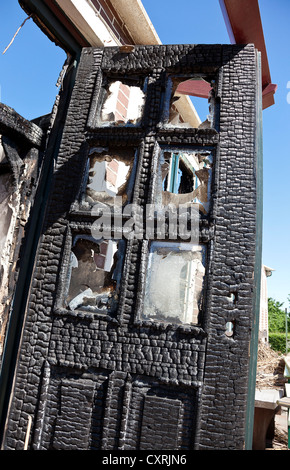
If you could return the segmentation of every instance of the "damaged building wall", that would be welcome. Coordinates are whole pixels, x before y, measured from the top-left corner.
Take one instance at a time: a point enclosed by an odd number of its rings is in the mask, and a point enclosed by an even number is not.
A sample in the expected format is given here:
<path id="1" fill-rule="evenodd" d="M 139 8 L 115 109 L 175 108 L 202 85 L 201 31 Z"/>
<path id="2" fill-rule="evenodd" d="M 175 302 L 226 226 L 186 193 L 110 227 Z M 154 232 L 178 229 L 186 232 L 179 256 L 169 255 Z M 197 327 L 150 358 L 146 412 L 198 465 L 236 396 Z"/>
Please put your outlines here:
<path id="1" fill-rule="evenodd" d="M 27 224 L 33 204 L 39 176 L 44 146 L 44 132 L 39 126 L 23 118 L 12 109 L 0 102 L 0 201 L 1 227 L 0 250 L 1 254 L 0 289 L 1 300 L 0 309 L 0 364 L 1 362 L 7 329 L 18 277 L 19 268 L 21 264 L 21 255 L 27 230 Z"/>
<path id="2" fill-rule="evenodd" d="M 101 449 L 106 450 L 243 449 L 245 438 L 249 349 L 253 316 L 253 274 L 255 263 L 256 210 L 255 147 L 257 78 L 256 52 L 253 46 L 203 45 L 173 45 L 169 46 L 136 46 L 129 52 L 123 52 L 120 47 L 83 49 L 54 172 L 54 184 L 49 196 L 45 221 L 37 255 L 19 354 L 19 358 L 2 447 L 6 449 L 22 449 L 27 437 L 29 449 Z M 204 127 L 180 125 L 179 120 L 167 125 L 170 106 L 167 91 L 176 75 L 186 79 L 206 77 L 211 86 L 209 97 L 209 121 Z M 130 80 L 144 92 L 144 105 L 138 119 L 131 122 L 108 117 L 105 125 L 100 118 L 110 82 L 121 82 L 127 84 Z M 184 203 L 198 212 L 197 238 L 184 240 L 182 228 L 187 228 L 188 219 L 177 219 L 177 237 L 170 238 L 170 220 L 165 217 L 162 230 L 158 226 L 158 207 L 163 215 L 173 204 L 178 214 Z M 151 215 L 152 229 L 146 234 L 142 225 L 145 212 L 137 214 L 148 205 L 156 207 Z M 101 220 L 94 208 L 108 208 L 113 220 L 112 224 L 103 224 L 100 237 Z M 129 237 L 130 201 L 137 213 L 135 237 Z M 116 185 L 118 168 L 130 166 L 121 186 Z M 121 209 L 124 215 L 121 228 L 117 223 Z"/>

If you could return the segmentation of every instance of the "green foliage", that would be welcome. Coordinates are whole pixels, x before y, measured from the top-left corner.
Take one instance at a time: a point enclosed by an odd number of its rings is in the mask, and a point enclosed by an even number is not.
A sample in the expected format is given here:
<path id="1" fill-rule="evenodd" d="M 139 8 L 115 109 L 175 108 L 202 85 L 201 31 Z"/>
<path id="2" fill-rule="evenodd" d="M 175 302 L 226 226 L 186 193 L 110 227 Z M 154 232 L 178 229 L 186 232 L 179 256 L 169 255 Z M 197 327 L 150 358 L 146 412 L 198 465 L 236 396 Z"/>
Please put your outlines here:
<path id="1" fill-rule="evenodd" d="M 269 333 L 272 332 L 285 332 L 286 331 L 285 312 L 281 307 L 282 307 L 283 303 L 277 301 L 269 297 L 268 302 L 268 317 Z M 288 318 L 288 330 L 290 325 Z"/>
<path id="2" fill-rule="evenodd" d="M 285 354 L 286 352 L 286 334 L 281 332 L 269 332 L 269 343 L 272 349 L 282 354 Z"/>
<path id="3" fill-rule="evenodd" d="M 286 317 L 285 310 L 281 308 L 284 304 L 271 298 L 268 298 L 268 317 L 269 339 L 269 343 L 273 350 L 285 354 L 286 352 Z M 287 316 L 288 338 L 290 340 L 290 324 L 289 313 Z M 290 295 L 288 299 L 290 302 Z"/>

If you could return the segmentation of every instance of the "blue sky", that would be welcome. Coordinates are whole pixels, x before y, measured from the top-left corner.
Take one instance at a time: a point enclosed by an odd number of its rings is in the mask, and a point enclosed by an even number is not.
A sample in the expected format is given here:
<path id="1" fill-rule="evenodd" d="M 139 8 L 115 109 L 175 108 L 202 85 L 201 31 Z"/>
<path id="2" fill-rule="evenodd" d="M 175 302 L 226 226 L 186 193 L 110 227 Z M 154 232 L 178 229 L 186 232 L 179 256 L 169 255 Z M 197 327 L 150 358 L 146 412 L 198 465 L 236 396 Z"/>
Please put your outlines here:
<path id="1" fill-rule="evenodd" d="M 260 9 L 272 80 L 278 87 L 275 97 L 275 105 L 263 111 L 264 184 L 263 241 L 263 263 L 276 270 L 268 280 L 268 294 L 289 308 L 287 298 L 290 293 L 290 251 L 289 247 L 290 219 L 289 211 L 290 201 L 290 105 L 287 101 L 288 92 L 290 98 L 290 0 L 259 0 Z M 31 119 L 51 112 L 52 106 L 58 91 L 55 85 L 65 58 L 65 53 L 48 39 L 30 19 L 25 24 L 6 53 L 2 53 L 27 15 L 20 7 L 17 0 L 2 1 L 0 5 L 1 28 L 0 33 L 0 101 L 10 106 L 27 119 Z M 143 0 L 143 4 L 163 44 L 184 43 L 194 43 L 217 44 L 230 43 L 218 0 L 178 0 Z"/>

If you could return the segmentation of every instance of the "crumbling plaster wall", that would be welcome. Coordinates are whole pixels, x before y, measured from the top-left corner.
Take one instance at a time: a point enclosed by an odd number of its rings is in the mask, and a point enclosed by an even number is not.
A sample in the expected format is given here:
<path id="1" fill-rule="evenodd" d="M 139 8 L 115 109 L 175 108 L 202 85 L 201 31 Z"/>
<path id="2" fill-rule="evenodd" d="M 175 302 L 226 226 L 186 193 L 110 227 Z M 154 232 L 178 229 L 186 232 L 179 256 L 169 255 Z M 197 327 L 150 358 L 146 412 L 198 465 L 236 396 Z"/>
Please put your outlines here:
<path id="1" fill-rule="evenodd" d="M 256 54 L 253 46 L 212 46 L 175 45 L 171 46 L 136 46 L 132 53 L 122 54 L 118 48 L 84 49 L 81 60 L 56 164 L 53 189 L 50 196 L 43 234 L 40 242 L 26 315 L 19 360 L 3 446 L 7 449 L 21 449 L 27 432 L 28 418 L 32 418 L 29 447 L 35 449 L 242 449 L 244 445 L 250 337 L 253 314 L 253 276 L 255 261 L 256 185 L 255 170 L 256 82 Z M 210 212 L 200 222 L 200 240 L 207 248 L 204 300 L 196 325 L 179 325 L 141 321 L 139 314 L 143 307 L 149 240 L 127 240 L 118 308 L 114 314 L 103 315 L 81 310 L 71 311 L 63 304 L 67 289 L 70 253 L 76 235 L 90 235 L 94 217 L 80 205 L 81 189 L 90 148 L 94 146 L 106 147 L 110 144 L 138 148 L 138 167 L 132 200 L 141 206 L 154 200 L 154 176 L 158 162 L 155 148 L 166 146 L 212 148 L 215 156 Z M 168 128 L 161 123 L 162 99 L 169 74 L 186 74 L 191 72 L 212 74 L 216 77 L 215 97 L 218 113 L 213 127 L 204 129 Z M 104 75 L 120 76 L 125 73 L 149 77 L 143 119 L 140 126 L 97 126 L 95 119 L 100 109 L 100 96 Z M 230 321 L 235 329 L 232 337 L 227 334 L 226 325 Z"/>

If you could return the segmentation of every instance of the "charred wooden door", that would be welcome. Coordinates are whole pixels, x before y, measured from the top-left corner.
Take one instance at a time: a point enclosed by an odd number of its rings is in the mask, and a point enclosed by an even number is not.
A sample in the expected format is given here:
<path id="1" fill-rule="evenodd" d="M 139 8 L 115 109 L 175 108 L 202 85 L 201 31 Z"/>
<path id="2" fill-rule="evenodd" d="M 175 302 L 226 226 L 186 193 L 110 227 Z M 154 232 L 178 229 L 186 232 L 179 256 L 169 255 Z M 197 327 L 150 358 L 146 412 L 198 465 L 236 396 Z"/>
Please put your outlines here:
<path id="1" fill-rule="evenodd" d="M 243 444 L 249 340 L 252 315 L 252 295 L 255 237 L 255 183 L 254 174 L 256 79 L 255 51 L 252 46 L 137 46 L 129 53 L 116 47 L 101 49 L 87 48 L 83 50 L 56 164 L 43 232 L 40 240 L 22 337 L 4 444 L 5 449 L 22 449 L 30 416 L 32 421 L 28 445 L 33 449 L 147 449 L 240 448 Z M 209 111 L 206 121 L 200 125 L 180 84 L 187 85 L 191 94 L 197 81 L 209 91 Z M 235 419 L 224 424 L 224 413 L 234 413 Z M 240 209 L 246 206 L 249 210 L 241 215 Z"/>

